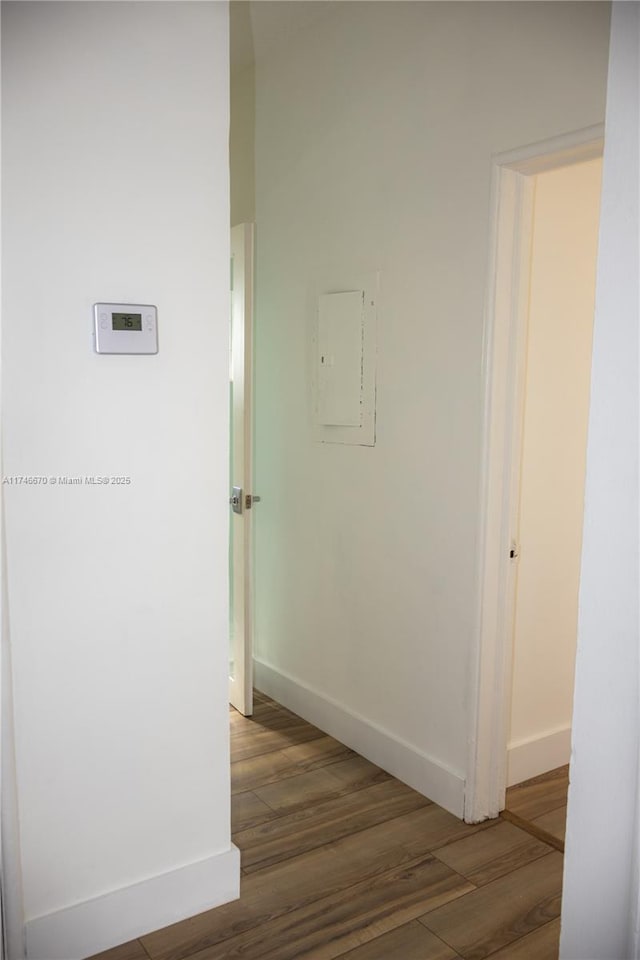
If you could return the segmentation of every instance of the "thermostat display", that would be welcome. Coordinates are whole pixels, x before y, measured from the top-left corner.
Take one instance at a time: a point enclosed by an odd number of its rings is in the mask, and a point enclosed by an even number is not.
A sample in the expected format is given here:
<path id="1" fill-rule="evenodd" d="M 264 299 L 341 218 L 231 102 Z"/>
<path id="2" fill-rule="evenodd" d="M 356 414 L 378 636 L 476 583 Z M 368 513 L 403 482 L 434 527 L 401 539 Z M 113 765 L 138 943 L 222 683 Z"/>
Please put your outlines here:
<path id="1" fill-rule="evenodd" d="M 142 331 L 142 314 L 112 313 L 112 330 L 131 330 Z"/>
<path id="2" fill-rule="evenodd" d="M 154 305 L 129 304 L 98 303 L 94 305 L 94 330 L 95 348 L 98 353 L 113 354 L 154 354 L 158 353 L 157 310 Z"/>

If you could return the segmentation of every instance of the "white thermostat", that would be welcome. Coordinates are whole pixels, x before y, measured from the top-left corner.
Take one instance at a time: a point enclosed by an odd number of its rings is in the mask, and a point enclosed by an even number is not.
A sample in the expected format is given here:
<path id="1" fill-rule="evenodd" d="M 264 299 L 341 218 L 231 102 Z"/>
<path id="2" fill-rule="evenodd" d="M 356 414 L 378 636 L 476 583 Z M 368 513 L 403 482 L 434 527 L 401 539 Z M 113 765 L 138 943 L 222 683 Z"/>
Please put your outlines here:
<path id="1" fill-rule="evenodd" d="M 94 314 L 94 335 L 96 352 L 103 354 L 158 354 L 157 308 L 152 305 L 112 303 L 96 303 L 93 308 Z"/>

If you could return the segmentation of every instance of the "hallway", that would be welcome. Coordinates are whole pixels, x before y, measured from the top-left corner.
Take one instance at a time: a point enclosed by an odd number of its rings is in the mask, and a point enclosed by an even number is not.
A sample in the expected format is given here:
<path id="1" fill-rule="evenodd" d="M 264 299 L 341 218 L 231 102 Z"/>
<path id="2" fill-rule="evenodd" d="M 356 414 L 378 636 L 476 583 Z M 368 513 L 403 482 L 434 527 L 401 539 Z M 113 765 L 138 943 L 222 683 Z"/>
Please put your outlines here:
<path id="1" fill-rule="evenodd" d="M 557 960 L 563 858 L 551 833 L 556 825 L 538 820 L 562 807 L 567 775 L 563 770 L 510 790 L 508 803 L 521 818 L 532 815 L 536 837 L 505 817 L 470 827 L 261 693 L 256 693 L 254 718 L 247 719 L 231 709 L 233 839 L 242 852 L 242 899 L 154 933 L 100 955 L 99 960 L 264 960 L 452 960 Z"/>

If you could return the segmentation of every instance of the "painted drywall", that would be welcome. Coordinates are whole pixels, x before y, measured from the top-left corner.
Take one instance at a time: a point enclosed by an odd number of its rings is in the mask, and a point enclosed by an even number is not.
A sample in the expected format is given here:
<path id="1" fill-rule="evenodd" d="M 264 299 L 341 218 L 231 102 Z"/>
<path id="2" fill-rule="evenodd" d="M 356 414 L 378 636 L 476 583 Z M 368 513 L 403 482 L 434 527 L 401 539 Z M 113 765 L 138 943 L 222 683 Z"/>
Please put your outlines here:
<path id="1" fill-rule="evenodd" d="M 255 221 L 255 72 L 253 54 L 253 41 L 249 3 L 237 3 L 230 4 L 230 38 L 231 60 L 230 95 L 230 128 L 229 133 L 231 226 Z"/>
<path id="2" fill-rule="evenodd" d="M 254 122 L 255 77 L 253 64 L 240 71 L 232 74 L 231 83 L 230 166 L 231 226 L 255 221 Z"/>
<path id="3" fill-rule="evenodd" d="M 640 86 L 640 9 L 636 3 L 615 3 L 613 15 L 606 118 L 589 429 L 572 750 L 564 875 L 561 944 L 561 960 L 636 960 L 640 955 L 638 936 L 638 872 L 640 844 L 638 835 L 639 665 L 639 470 L 639 399 L 638 316 L 640 297 L 638 278 L 639 247 L 638 216 Z"/>
<path id="4" fill-rule="evenodd" d="M 42 482 L 5 483 L 8 589 L 15 706 L 15 737 L 24 901 L 30 957 L 73 957 L 135 934 L 152 917 L 155 927 L 234 895 L 239 875 L 230 842 L 227 677 L 227 514 L 229 246 L 228 122 L 228 11 L 225 3 L 57 3 L 2 4 L 3 336 L 4 475 L 43 478 Z M 93 301 L 150 302 L 158 306 L 160 352 L 157 356 L 97 356 L 92 345 Z M 84 477 L 126 478 L 123 483 L 88 484 Z"/>
<path id="5" fill-rule="evenodd" d="M 0 696 L 1 714 L 0 761 L 0 803 L 2 811 L 0 841 L 0 880 L 2 887 L 2 905 L 6 950 L 2 960 L 21 960 L 24 956 L 24 909 L 22 887 L 19 816 L 17 798 L 13 704 L 13 692 L 7 582 L 6 551 L 4 528 L 4 496 L 0 494 L 0 578 L 1 602 L 0 671 L 1 675 Z"/>
<path id="6" fill-rule="evenodd" d="M 598 159 L 537 175 L 535 189 L 522 437 L 517 576 L 515 610 L 508 786 L 569 762 L 584 500 L 584 488 L 602 160 Z"/>
<path id="7" fill-rule="evenodd" d="M 256 489 L 263 497 L 256 519 L 256 657 L 299 686 L 302 706 L 308 689 L 391 743 L 413 752 L 416 767 L 432 783 L 441 775 L 452 784 L 455 811 L 461 813 L 467 758 L 469 653 L 476 622 L 478 509 L 484 297 L 487 269 L 492 154 L 603 121 L 610 7 L 599 3 L 366 3 L 337 4 L 291 43 L 256 59 L 257 352 Z M 379 269 L 376 447 L 370 448 L 313 443 L 310 338 L 318 292 L 353 289 L 354 278 Z"/>

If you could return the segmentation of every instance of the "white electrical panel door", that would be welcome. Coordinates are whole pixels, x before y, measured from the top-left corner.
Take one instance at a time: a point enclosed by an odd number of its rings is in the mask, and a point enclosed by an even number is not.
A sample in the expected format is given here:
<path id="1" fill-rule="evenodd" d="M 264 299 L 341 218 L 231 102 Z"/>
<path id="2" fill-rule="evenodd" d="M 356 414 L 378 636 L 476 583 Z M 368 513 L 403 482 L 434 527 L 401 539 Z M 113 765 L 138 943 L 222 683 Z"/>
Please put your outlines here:
<path id="1" fill-rule="evenodd" d="M 316 422 L 323 425 L 359 427 L 362 422 L 363 347 L 363 290 L 323 295 L 319 297 L 317 346 L 317 360 L 318 364 Z"/>
<path id="2" fill-rule="evenodd" d="M 96 352 L 103 354 L 158 354 L 157 308 L 153 305 L 137 304 L 95 303 L 94 308 L 94 336 Z"/>

